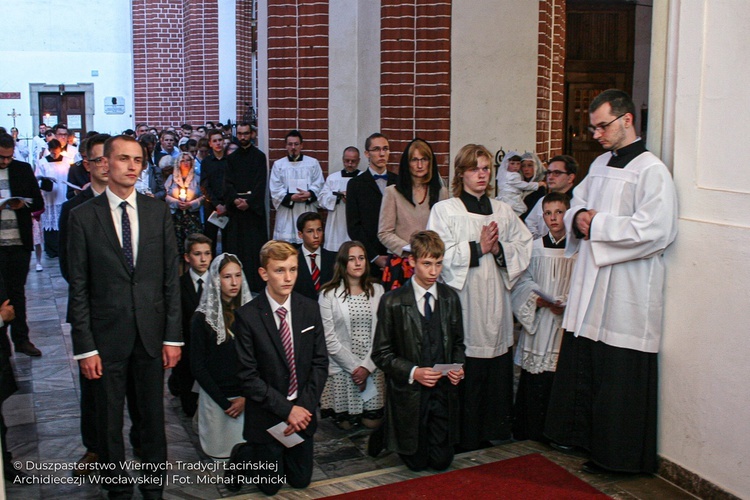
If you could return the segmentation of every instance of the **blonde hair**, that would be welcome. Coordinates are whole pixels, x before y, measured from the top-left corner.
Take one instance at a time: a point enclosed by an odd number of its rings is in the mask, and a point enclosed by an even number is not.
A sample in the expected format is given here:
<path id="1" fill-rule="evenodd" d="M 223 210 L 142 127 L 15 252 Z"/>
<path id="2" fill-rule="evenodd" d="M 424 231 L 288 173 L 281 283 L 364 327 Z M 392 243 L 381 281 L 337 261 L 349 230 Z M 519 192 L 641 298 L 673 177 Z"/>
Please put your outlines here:
<path id="1" fill-rule="evenodd" d="M 451 186 L 453 196 L 457 197 L 461 195 L 464 189 L 463 180 L 463 176 L 467 170 L 477 167 L 479 157 L 486 157 L 490 163 L 490 178 L 485 193 L 490 197 L 494 192 L 494 178 L 493 157 L 487 148 L 482 145 L 474 144 L 467 144 L 459 150 L 454 159 L 454 175 Z"/>
<path id="2" fill-rule="evenodd" d="M 288 242 L 275 240 L 270 240 L 261 247 L 260 254 L 260 259 L 261 267 L 266 268 L 270 260 L 285 261 L 292 256 L 296 256 L 298 253 L 297 249 Z"/>

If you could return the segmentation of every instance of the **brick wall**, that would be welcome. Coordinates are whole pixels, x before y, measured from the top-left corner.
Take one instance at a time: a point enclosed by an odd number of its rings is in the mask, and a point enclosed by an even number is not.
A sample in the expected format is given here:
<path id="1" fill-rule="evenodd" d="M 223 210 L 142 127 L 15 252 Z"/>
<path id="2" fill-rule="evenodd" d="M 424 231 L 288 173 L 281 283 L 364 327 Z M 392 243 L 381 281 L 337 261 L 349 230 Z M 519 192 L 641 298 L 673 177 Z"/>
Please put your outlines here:
<path id="1" fill-rule="evenodd" d="M 134 123 L 144 122 L 157 127 L 190 123 L 195 126 L 203 124 L 207 120 L 217 120 L 219 104 L 218 87 L 218 11 L 217 0 L 132 0 L 133 33 L 134 95 Z"/>
<path id="2" fill-rule="evenodd" d="M 251 0 L 236 0 L 236 26 L 235 30 L 236 44 L 236 86 L 237 90 L 236 111 L 237 118 L 240 122 L 248 107 L 245 103 L 254 104 L 253 88 L 257 82 L 253 82 L 252 65 L 252 56 L 257 43 L 257 34 L 253 20 L 257 17 L 253 11 L 255 2 Z"/>
<path id="3" fill-rule="evenodd" d="M 268 113 L 269 147 L 268 155 L 270 163 L 287 154 L 284 145 L 284 137 L 289 130 L 296 129 L 302 133 L 304 140 L 304 152 L 319 160 L 324 171 L 327 172 L 328 145 L 328 97 L 329 93 L 328 76 L 328 0 L 269 0 L 267 16 L 268 22 Z"/>
<path id="4" fill-rule="evenodd" d="M 440 166 L 441 175 L 447 176 L 449 171 L 450 107 L 450 72 L 451 0 L 416 0 L 408 2 L 396 0 L 381 0 L 381 132 L 389 138 L 391 150 L 395 152 L 391 157 L 390 170 L 397 171 L 402 151 L 415 136 L 421 137 L 432 145 Z"/>
<path id="5" fill-rule="evenodd" d="M 539 5 L 539 44 L 538 67 L 537 104 L 537 127 L 536 150 L 541 158 L 546 159 L 563 152 L 564 144 L 564 108 L 565 30 L 566 26 L 565 11 L 565 0 L 540 0 Z"/>

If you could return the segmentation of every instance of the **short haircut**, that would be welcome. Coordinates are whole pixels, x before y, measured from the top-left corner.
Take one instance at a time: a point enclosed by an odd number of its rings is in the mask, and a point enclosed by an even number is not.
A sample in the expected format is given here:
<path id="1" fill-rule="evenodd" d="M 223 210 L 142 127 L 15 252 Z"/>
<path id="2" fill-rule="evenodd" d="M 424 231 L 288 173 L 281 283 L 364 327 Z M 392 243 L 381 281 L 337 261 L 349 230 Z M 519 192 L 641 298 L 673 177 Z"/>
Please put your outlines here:
<path id="1" fill-rule="evenodd" d="M 388 140 L 387 137 L 382 134 L 378 132 L 376 132 L 367 137 L 365 143 L 365 150 L 369 152 L 371 144 L 374 139 L 381 138 Z"/>
<path id="2" fill-rule="evenodd" d="M 605 103 L 609 103 L 611 107 L 611 114 L 617 116 L 629 113 L 633 119 L 633 123 L 635 123 L 636 113 L 635 105 L 632 100 L 629 94 L 619 89 L 607 89 L 596 96 L 591 102 L 589 106 L 589 113 L 593 113 Z"/>
<path id="3" fill-rule="evenodd" d="M 124 130 L 122 133 L 124 135 L 135 135 L 135 131 L 134 130 L 129 128 L 129 129 Z"/>
<path id="4" fill-rule="evenodd" d="M 143 123 L 140 123 L 136 124 L 136 130 L 137 130 L 142 127 L 144 127 L 144 126 L 148 128 L 148 126 L 147 124 L 142 122 Z"/>
<path id="5" fill-rule="evenodd" d="M 54 130 L 50 129 L 47 129 L 45 133 L 45 137 L 48 137 L 53 136 L 53 138 L 55 134 Z"/>
<path id="6" fill-rule="evenodd" d="M 66 129 L 64 130 L 68 131 L 68 128 L 66 124 L 62 123 L 57 123 L 53 128 L 53 130 L 56 134 L 60 129 Z"/>
<path id="7" fill-rule="evenodd" d="M 56 139 L 52 139 L 51 141 L 47 143 L 47 149 L 51 151 L 53 149 L 60 149 L 62 148 L 62 144 Z"/>
<path id="8" fill-rule="evenodd" d="M 15 141 L 12 136 L 6 133 L 2 134 L 0 134 L 0 148 L 6 149 L 10 149 L 15 147 Z"/>
<path id="9" fill-rule="evenodd" d="M 486 157 L 492 166 L 494 157 L 484 145 L 472 144 L 467 144 L 459 150 L 454 159 L 454 176 L 452 182 L 452 194 L 456 197 L 460 196 L 464 189 L 463 182 L 463 174 L 471 168 L 477 167 L 479 157 Z M 491 173 L 486 192 L 488 196 L 492 195 L 494 182 L 492 174 L 493 169 L 491 168 Z"/>
<path id="10" fill-rule="evenodd" d="M 354 146 L 350 146 L 346 147 L 343 153 L 344 154 L 349 151 L 353 151 L 357 153 L 358 157 L 360 154 L 360 152 L 358 148 Z"/>
<path id="11" fill-rule="evenodd" d="M 124 135 L 117 135 L 109 138 L 104 144 L 104 156 L 108 158 L 110 157 L 114 148 L 114 143 L 118 141 L 132 142 L 139 145 L 143 149 L 136 139 L 130 136 Z M 144 162 L 147 160 L 144 158 Z"/>
<path id="12" fill-rule="evenodd" d="M 85 137 L 87 139 L 99 134 L 100 133 L 94 130 L 89 130 L 91 131 L 86 132 Z"/>
<path id="13" fill-rule="evenodd" d="M 97 145 L 101 145 L 105 144 L 107 140 L 111 137 L 109 134 L 98 134 L 86 140 L 86 153 L 87 157 L 91 156 L 93 148 Z"/>
<path id="14" fill-rule="evenodd" d="M 207 131 L 207 127 L 202 125 L 196 128 L 196 130 L 201 130 L 205 132 Z"/>
<path id="15" fill-rule="evenodd" d="M 298 253 L 297 249 L 288 242 L 275 240 L 270 240 L 261 247 L 260 254 L 260 259 L 261 267 L 266 268 L 271 260 L 280 261 L 285 261 L 291 257 L 297 255 Z"/>
<path id="16" fill-rule="evenodd" d="M 154 135 L 149 133 L 146 133 L 141 135 L 138 139 L 138 141 L 145 145 L 155 145 L 157 141 L 157 139 Z"/>
<path id="17" fill-rule="evenodd" d="M 193 129 L 193 127 L 189 124 L 182 124 L 181 127 L 181 129 L 189 131 L 192 131 Z"/>
<path id="18" fill-rule="evenodd" d="M 193 246 L 199 244 L 207 244 L 211 247 L 213 243 L 212 239 L 205 235 L 200 233 L 193 233 L 188 235 L 184 243 L 184 253 L 187 254 L 191 251 Z"/>
<path id="19" fill-rule="evenodd" d="M 305 227 L 306 223 L 312 221 L 320 221 L 322 225 L 322 216 L 317 212 L 305 212 L 298 217 L 296 221 L 296 226 L 299 232 L 303 232 Z"/>
<path id="20" fill-rule="evenodd" d="M 161 139 L 166 135 L 171 135 L 174 140 L 176 140 L 176 134 L 174 131 L 170 130 L 162 130 L 159 135 L 159 139 Z"/>
<path id="21" fill-rule="evenodd" d="M 223 139 L 223 133 L 221 129 L 212 129 L 208 131 L 207 135 L 207 139 L 210 141 L 212 137 L 212 136 L 217 135 L 222 136 Z"/>
<path id="22" fill-rule="evenodd" d="M 517 161 L 519 162 L 523 160 L 522 156 L 518 155 L 513 155 L 515 156 L 510 157 L 508 161 Z"/>
<path id="23" fill-rule="evenodd" d="M 549 160 L 548 165 L 552 163 L 557 161 L 564 162 L 566 171 L 569 174 L 577 174 L 578 170 L 578 164 L 575 158 L 569 155 L 557 155 Z"/>
<path id="24" fill-rule="evenodd" d="M 411 237 L 410 240 L 411 253 L 415 259 L 424 258 L 438 258 L 443 256 L 445 252 L 445 247 L 444 243 L 436 231 L 428 230 L 423 230 L 414 233 Z"/>
<path id="25" fill-rule="evenodd" d="M 547 203 L 560 202 L 566 206 L 566 210 L 570 208 L 570 197 L 567 193 L 555 192 L 550 192 L 543 198 L 542 205 L 542 209 Z"/>
<path id="26" fill-rule="evenodd" d="M 301 133 L 297 130 L 296 129 L 288 132 L 285 137 L 285 141 L 287 141 L 289 137 L 295 137 L 299 138 L 300 143 L 304 142 Z"/>

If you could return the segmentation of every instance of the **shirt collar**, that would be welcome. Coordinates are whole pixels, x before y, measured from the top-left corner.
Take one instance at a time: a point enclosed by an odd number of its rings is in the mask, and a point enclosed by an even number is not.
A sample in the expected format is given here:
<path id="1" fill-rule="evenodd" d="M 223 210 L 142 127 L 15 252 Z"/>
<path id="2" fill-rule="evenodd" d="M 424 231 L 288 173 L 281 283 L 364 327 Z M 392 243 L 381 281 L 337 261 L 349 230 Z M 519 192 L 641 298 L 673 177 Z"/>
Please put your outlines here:
<path id="1" fill-rule="evenodd" d="M 437 300 L 438 296 L 438 292 L 437 283 L 433 284 L 429 289 L 425 289 L 418 284 L 416 280 L 412 277 L 411 279 L 414 290 L 415 298 L 417 302 L 422 299 L 427 292 L 429 292 L 433 298 L 433 299 Z"/>
<path id="2" fill-rule="evenodd" d="M 275 315 L 277 309 L 283 306 L 286 309 L 287 313 L 290 311 L 290 304 L 291 294 L 288 296 L 286 301 L 282 304 L 277 303 L 271 296 L 269 292 L 267 286 L 264 291 L 269 302 L 272 311 Z"/>
<path id="3" fill-rule="evenodd" d="M 92 192 L 95 197 L 100 195 L 105 191 L 97 192 L 96 190 L 93 186 L 93 184 L 89 184 L 91 185 L 89 186 Z M 106 188 L 105 189 L 106 191 Z"/>
<path id="4" fill-rule="evenodd" d="M 565 234 L 558 240 L 555 239 L 551 232 L 548 234 L 550 240 L 554 245 L 558 245 L 566 239 L 566 235 Z"/>
<path id="5" fill-rule="evenodd" d="M 302 161 L 303 157 L 303 155 L 301 152 L 296 158 L 289 155 L 287 157 L 290 162 L 298 162 Z"/>
<path id="6" fill-rule="evenodd" d="M 305 244 L 301 244 L 301 248 L 304 256 L 307 258 L 312 254 L 304 245 Z M 315 255 L 318 256 L 320 255 L 320 249 L 319 249 L 315 251 Z"/>
<path id="7" fill-rule="evenodd" d="M 189 272 L 190 276 L 193 283 L 194 284 L 196 284 L 198 279 L 203 279 L 204 284 L 208 284 L 206 282 L 206 273 L 202 274 L 204 275 L 199 275 L 191 268 L 190 267 Z"/>
<path id="8" fill-rule="evenodd" d="M 370 172 L 373 177 L 376 175 L 387 175 L 387 169 L 381 174 L 380 174 L 373 169 L 372 167 L 368 167 L 369 172 Z"/>
<path id="9" fill-rule="evenodd" d="M 108 186 L 105 191 L 110 208 L 113 211 L 118 208 L 123 201 L 125 201 L 135 210 L 137 210 L 136 197 L 137 192 L 133 189 L 132 193 L 125 199 L 120 198 L 111 191 Z"/>

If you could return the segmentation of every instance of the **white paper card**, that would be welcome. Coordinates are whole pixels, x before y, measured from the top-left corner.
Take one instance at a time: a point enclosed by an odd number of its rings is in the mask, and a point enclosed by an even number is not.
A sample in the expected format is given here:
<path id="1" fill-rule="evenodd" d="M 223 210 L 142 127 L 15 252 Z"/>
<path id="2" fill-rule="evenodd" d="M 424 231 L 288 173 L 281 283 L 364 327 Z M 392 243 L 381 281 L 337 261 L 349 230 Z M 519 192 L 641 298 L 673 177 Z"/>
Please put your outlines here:
<path id="1" fill-rule="evenodd" d="M 361 398 L 365 401 L 369 401 L 370 400 L 377 395 L 377 390 L 371 376 L 368 376 L 367 380 L 367 384 L 365 390 L 360 393 Z"/>
<path id="2" fill-rule="evenodd" d="M 447 375 L 449 371 L 457 371 L 461 369 L 463 365 L 460 363 L 455 363 L 451 364 L 437 364 L 432 367 L 433 370 L 441 372 L 443 376 Z"/>
<path id="3" fill-rule="evenodd" d="M 288 424 L 284 422 L 280 422 L 280 423 L 267 429 L 270 434 L 287 448 L 291 448 L 303 442 L 305 440 L 296 433 L 294 433 L 288 436 L 284 436 L 284 432 L 288 426 Z"/>
<path id="4" fill-rule="evenodd" d="M 208 217 L 207 221 L 217 226 L 223 230 L 229 221 L 229 217 L 224 215 L 220 216 L 215 211 Z"/>

